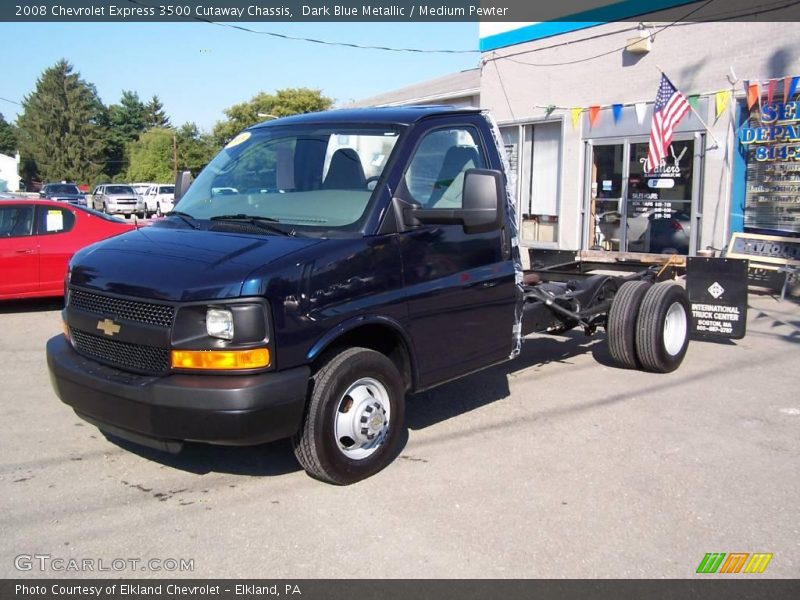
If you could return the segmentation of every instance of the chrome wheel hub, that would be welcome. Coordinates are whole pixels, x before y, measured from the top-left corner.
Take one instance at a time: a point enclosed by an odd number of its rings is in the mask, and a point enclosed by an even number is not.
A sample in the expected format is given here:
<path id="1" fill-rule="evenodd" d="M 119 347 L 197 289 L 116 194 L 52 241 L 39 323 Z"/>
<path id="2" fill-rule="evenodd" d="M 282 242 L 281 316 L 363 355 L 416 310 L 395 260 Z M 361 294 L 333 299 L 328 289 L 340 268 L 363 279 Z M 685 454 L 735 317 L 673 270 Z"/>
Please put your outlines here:
<path id="1" fill-rule="evenodd" d="M 335 416 L 335 431 L 337 446 L 344 455 L 355 460 L 365 459 L 374 453 L 385 439 L 390 423 L 390 405 L 388 392 L 382 383 L 373 378 L 361 378 L 349 386 L 340 399 Z"/>
<path id="2" fill-rule="evenodd" d="M 688 332 L 687 314 L 682 304 L 675 301 L 669 308 L 665 316 L 663 334 L 665 350 L 672 356 L 677 355 L 683 346 Z"/>

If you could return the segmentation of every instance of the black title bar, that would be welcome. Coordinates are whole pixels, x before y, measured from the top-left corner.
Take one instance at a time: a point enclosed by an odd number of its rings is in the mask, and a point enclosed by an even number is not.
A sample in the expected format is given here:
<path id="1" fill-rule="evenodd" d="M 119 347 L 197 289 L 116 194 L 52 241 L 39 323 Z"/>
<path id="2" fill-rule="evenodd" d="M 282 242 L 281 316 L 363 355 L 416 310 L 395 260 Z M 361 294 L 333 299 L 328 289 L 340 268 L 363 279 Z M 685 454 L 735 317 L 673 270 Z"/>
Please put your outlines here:
<path id="1" fill-rule="evenodd" d="M 368 22 L 372 21 L 401 22 L 495 21 L 515 22 L 568 21 L 586 22 L 637 21 L 643 16 L 656 16 L 658 21 L 718 21 L 725 20 L 800 21 L 800 5 L 794 0 L 560 0 L 556 2 L 538 0 L 224 0 L 4 0 L 0 4 L 0 22 L 148 22 L 205 20 L 223 22 Z"/>

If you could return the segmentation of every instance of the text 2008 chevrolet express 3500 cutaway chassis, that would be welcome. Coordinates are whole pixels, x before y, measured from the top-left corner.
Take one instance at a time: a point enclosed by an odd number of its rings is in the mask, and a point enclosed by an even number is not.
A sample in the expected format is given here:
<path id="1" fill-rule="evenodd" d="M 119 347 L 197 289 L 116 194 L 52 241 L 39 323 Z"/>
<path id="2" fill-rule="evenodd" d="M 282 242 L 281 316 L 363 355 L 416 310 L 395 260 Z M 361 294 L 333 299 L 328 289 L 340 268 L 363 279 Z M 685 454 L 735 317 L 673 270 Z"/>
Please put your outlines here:
<path id="1" fill-rule="evenodd" d="M 656 271 L 646 269 L 623 278 L 601 275 L 549 280 L 521 270 L 514 217 L 496 126 L 482 111 L 445 106 L 330 111 L 275 120 L 250 128 L 232 140 L 201 173 L 165 220 L 81 250 L 71 262 L 64 315 L 65 333 L 48 341 L 47 358 L 55 391 L 79 415 L 108 433 L 146 445 L 177 451 L 184 440 L 245 446 L 291 437 L 298 460 L 311 476 L 344 485 L 374 474 L 392 460 L 403 425 L 405 396 L 517 356 L 522 337 L 532 332 L 561 331 L 580 325 L 591 333 L 598 325 L 607 329 L 612 356 L 622 366 L 666 373 L 680 365 L 688 346 L 688 307 L 684 289 L 671 282 L 655 283 Z"/>

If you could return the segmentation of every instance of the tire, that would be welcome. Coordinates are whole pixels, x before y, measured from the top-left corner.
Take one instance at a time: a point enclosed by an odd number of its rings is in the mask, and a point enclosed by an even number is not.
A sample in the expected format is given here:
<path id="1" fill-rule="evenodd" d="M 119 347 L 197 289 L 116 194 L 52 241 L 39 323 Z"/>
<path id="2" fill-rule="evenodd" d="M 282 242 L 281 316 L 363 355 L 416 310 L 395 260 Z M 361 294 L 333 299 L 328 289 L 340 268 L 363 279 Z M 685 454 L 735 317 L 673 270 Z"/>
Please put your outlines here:
<path id="1" fill-rule="evenodd" d="M 314 375 L 306 413 L 300 430 L 293 438 L 294 453 L 304 470 L 311 476 L 319 480 L 339 485 L 348 485 L 375 474 L 391 462 L 403 427 L 405 399 L 403 381 L 393 362 L 381 353 L 365 348 L 349 348 L 333 356 Z"/>
<path id="2" fill-rule="evenodd" d="M 636 351 L 636 338 L 637 322 L 641 304 L 645 295 L 653 285 L 647 281 L 628 281 L 621 286 L 614 297 L 608 316 L 608 320 L 606 328 L 610 353 L 615 364 L 620 368 L 637 369 L 641 366 Z"/>
<path id="3" fill-rule="evenodd" d="M 663 282 L 652 286 L 643 299 L 638 318 L 636 332 L 636 345 L 637 355 L 643 369 L 651 372 L 662 373 L 672 372 L 679 367 L 685 356 L 689 341 L 690 308 L 685 290 L 680 286 L 672 282 Z"/>

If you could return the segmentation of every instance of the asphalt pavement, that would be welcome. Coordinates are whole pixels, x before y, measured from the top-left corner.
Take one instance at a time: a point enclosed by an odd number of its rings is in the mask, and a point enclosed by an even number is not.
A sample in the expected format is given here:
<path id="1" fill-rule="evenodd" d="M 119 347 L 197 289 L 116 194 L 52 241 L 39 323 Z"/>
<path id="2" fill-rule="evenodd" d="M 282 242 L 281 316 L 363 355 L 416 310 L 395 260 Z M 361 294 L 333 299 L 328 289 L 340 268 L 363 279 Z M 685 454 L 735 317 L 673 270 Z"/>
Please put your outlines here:
<path id="1" fill-rule="evenodd" d="M 538 336 L 526 341 L 521 358 L 408 399 L 408 432 L 399 458 L 380 474 L 350 487 L 327 486 L 304 475 L 285 441 L 249 449 L 191 445 L 177 456 L 111 442 L 59 401 L 50 387 L 44 353 L 45 340 L 61 331 L 58 301 L 0 303 L 0 551 L 0 577 L 223 577 L 316 578 L 697 577 L 695 571 L 707 552 L 766 552 L 774 555 L 762 577 L 797 577 L 800 573 L 800 304 L 751 294 L 747 337 L 730 343 L 692 343 L 682 368 L 669 375 L 657 375 L 612 368 L 603 335 Z"/>

